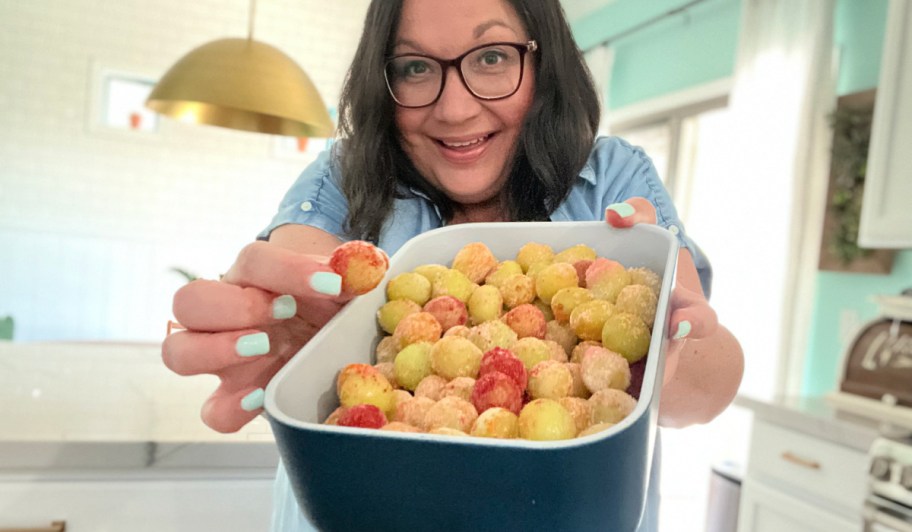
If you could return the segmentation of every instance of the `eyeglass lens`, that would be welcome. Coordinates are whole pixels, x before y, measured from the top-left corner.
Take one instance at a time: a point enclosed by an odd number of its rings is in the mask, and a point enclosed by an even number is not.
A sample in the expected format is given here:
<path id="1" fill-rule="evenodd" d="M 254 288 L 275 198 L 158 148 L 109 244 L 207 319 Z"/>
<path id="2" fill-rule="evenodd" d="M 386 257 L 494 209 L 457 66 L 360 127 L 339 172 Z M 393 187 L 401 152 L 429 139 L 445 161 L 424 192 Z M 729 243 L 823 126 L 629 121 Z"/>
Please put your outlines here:
<path id="1" fill-rule="evenodd" d="M 507 45 L 492 45 L 472 51 L 461 59 L 458 66 L 463 80 L 471 92 L 479 98 L 493 99 L 508 96 L 517 90 L 522 74 L 522 54 L 518 48 Z M 430 104 L 438 97 L 446 72 L 437 60 L 422 55 L 402 55 L 394 58 L 388 62 L 386 73 L 391 93 L 400 104 L 408 106 L 421 106 Z"/>

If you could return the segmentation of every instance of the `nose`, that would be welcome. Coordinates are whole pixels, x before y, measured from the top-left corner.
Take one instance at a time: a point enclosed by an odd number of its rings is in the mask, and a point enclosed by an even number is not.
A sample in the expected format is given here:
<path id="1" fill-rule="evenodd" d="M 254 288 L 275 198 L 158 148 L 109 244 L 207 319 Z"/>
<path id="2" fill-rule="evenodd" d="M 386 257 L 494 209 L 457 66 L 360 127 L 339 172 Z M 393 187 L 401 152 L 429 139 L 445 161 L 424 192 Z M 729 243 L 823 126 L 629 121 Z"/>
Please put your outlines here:
<path id="1" fill-rule="evenodd" d="M 440 121 L 454 123 L 463 122 L 478 114 L 482 108 L 480 101 L 470 92 L 463 82 L 459 72 L 455 67 L 451 67 L 446 70 L 443 90 L 438 100 L 434 105 L 433 115 Z"/>

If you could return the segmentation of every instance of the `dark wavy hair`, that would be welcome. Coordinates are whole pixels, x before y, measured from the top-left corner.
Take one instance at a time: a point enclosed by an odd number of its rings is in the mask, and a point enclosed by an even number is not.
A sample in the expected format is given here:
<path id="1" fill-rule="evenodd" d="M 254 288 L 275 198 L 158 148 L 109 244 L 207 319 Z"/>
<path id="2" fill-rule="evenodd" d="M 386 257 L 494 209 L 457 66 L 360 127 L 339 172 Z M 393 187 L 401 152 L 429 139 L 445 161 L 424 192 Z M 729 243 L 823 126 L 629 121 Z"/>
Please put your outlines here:
<path id="1" fill-rule="evenodd" d="M 545 220 L 567 196 L 575 178 L 586 162 L 594 142 L 600 115 L 598 98 L 590 75 L 558 0 L 508 0 L 520 17 L 530 38 L 538 42 L 539 50 L 533 54 L 536 84 L 533 101 L 522 126 L 505 192 L 509 219 L 515 221 Z M 421 176 L 403 150 L 394 118 L 395 104 L 388 92 L 383 72 L 385 60 L 391 52 L 403 4 L 402 0 L 373 0 L 368 9 L 360 42 L 345 80 L 339 106 L 339 136 L 344 139 L 337 153 L 343 177 L 342 187 L 349 204 L 347 228 L 351 236 L 376 242 L 384 223 L 391 213 L 398 186 L 403 185 L 419 190 L 436 205 L 444 219 L 451 219 L 455 205 L 443 192 L 435 188 Z"/>

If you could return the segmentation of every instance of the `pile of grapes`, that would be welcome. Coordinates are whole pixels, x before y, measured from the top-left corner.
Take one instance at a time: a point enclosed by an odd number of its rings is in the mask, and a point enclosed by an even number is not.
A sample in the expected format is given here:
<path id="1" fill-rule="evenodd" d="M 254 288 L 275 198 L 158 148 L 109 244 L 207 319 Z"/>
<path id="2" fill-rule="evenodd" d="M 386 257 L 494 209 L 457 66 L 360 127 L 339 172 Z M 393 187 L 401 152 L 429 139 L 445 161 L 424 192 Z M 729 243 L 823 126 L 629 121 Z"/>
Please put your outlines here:
<path id="1" fill-rule="evenodd" d="M 387 301 L 377 312 L 378 324 L 383 333 L 376 347 L 374 364 L 350 364 L 342 369 L 335 384 L 340 406 L 325 420 L 326 424 L 396 431 L 533 440 L 559 440 L 589 435 L 610 427 L 631 413 L 636 406 L 656 311 L 661 278 L 647 268 L 627 268 L 582 243 L 556 252 L 549 245 L 532 242 L 525 244 L 512 259 L 498 260 L 486 245 L 477 241 L 461 248 L 449 265 L 427 264 L 393 277 L 385 286 Z M 343 289 L 361 294 L 378 285 L 389 265 L 384 254 L 369 244 L 357 240 L 338 247 L 331 264 L 343 277 Z"/>

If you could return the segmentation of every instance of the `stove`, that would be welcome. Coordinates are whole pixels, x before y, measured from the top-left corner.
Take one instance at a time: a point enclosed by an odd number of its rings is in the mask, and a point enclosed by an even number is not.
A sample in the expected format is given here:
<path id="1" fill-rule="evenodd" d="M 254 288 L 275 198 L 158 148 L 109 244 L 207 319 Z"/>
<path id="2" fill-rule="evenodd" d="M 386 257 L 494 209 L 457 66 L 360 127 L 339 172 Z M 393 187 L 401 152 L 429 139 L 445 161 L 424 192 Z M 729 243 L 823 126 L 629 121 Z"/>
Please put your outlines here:
<path id="1" fill-rule="evenodd" d="M 864 513 L 865 532 L 912 532 L 912 434 L 908 433 L 902 436 L 882 437 L 875 440 L 869 452 L 870 460 L 868 479 L 868 494 L 865 502 Z"/>

